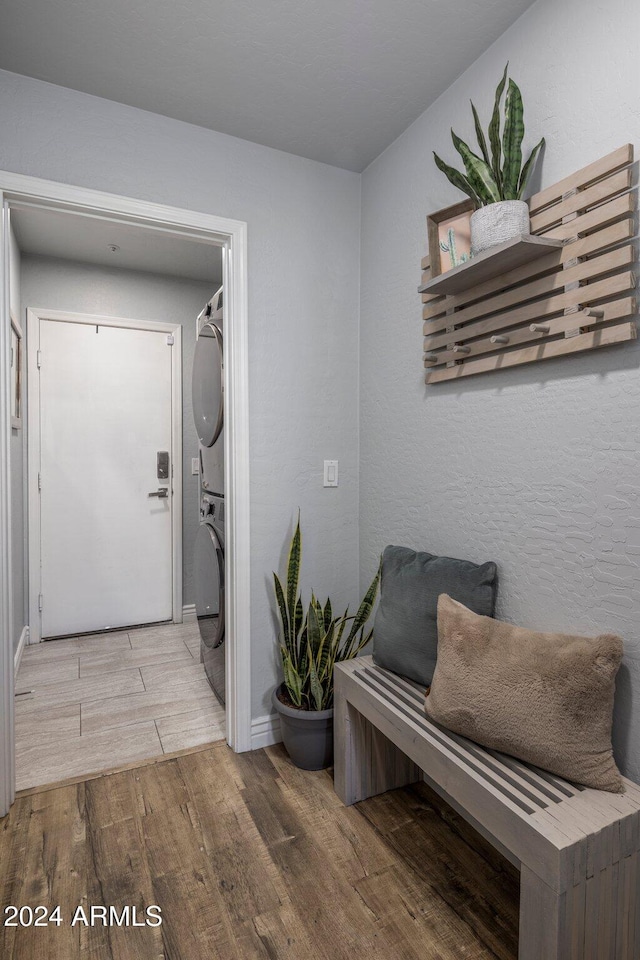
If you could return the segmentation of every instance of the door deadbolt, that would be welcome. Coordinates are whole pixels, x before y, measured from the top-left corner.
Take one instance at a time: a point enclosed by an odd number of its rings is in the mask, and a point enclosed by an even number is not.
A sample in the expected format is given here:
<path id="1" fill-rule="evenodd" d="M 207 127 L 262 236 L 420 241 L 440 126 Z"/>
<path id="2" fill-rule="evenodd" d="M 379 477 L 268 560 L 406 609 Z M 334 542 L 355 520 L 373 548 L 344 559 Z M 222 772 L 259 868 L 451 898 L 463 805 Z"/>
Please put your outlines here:
<path id="1" fill-rule="evenodd" d="M 157 480 L 165 480 L 169 479 L 169 451 L 157 451 Z"/>

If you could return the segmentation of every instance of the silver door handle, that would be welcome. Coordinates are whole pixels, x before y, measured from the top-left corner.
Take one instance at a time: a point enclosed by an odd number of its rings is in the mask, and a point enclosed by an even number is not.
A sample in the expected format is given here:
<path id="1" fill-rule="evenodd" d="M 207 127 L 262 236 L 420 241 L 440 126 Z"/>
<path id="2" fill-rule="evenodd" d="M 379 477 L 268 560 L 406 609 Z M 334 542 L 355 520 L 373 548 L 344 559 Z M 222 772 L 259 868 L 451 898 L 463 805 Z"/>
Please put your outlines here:
<path id="1" fill-rule="evenodd" d="M 148 495 L 149 498 L 153 497 L 161 499 L 167 499 L 169 494 L 168 488 L 159 488 L 157 491 L 149 492 Z"/>

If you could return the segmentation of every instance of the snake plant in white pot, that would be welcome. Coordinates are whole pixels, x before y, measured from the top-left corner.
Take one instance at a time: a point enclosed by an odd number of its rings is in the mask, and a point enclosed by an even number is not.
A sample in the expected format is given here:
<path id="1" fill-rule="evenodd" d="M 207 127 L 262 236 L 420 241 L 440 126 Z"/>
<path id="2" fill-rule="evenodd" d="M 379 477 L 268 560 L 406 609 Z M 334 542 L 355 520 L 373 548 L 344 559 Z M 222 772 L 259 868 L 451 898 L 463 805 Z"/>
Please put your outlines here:
<path id="1" fill-rule="evenodd" d="M 523 102 L 519 87 L 510 77 L 507 81 L 508 62 L 496 91 L 493 112 L 486 136 L 482 128 L 476 108 L 471 104 L 480 155 L 476 154 L 452 129 L 452 140 L 463 161 L 465 173 L 448 165 L 434 152 L 435 163 L 453 184 L 471 198 L 476 208 L 471 217 L 471 253 L 476 255 L 486 249 L 520 234 L 529 234 L 529 208 L 522 198 L 537 157 L 545 142 L 543 137 L 534 148 L 523 165 L 522 146 L 525 131 Z M 506 85 L 507 89 L 504 106 L 504 118 L 501 117 L 501 100 Z"/>
<path id="2" fill-rule="evenodd" d="M 334 616 L 330 600 L 323 606 L 313 594 L 306 610 L 299 592 L 302 541 L 299 518 L 290 544 L 285 585 L 274 572 L 274 587 L 280 619 L 279 645 L 285 681 L 273 692 L 272 703 L 279 716 L 283 742 L 293 762 L 303 769 L 316 770 L 331 765 L 333 757 L 333 676 L 336 663 L 356 656 L 371 639 L 373 631 L 365 629 L 376 599 L 380 576 L 379 568 L 354 617 L 347 610 L 340 616 Z"/>

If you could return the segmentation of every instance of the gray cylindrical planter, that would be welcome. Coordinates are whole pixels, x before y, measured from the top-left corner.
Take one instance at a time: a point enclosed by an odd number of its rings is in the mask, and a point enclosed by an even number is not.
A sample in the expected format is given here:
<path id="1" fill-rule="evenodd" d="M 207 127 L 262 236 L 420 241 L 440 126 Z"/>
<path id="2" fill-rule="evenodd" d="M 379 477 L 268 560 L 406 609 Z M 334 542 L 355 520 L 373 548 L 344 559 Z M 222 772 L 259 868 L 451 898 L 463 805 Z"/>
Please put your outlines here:
<path id="1" fill-rule="evenodd" d="M 278 697 L 278 693 L 286 689 L 284 683 L 273 692 L 272 703 L 279 716 L 283 743 L 292 761 L 297 767 L 307 770 L 320 770 L 333 764 L 333 708 L 321 711 L 309 711 L 292 708 L 283 703 Z"/>
<path id="2" fill-rule="evenodd" d="M 511 239 L 521 234 L 529 234 L 530 230 L 529 209 L 527 203 L 521 200 L 507 200 L 494 203 L 481 207 L 472 214 L 470 223 L 471 231 L 471 251 L 474 256 L 491 247 Z"/>

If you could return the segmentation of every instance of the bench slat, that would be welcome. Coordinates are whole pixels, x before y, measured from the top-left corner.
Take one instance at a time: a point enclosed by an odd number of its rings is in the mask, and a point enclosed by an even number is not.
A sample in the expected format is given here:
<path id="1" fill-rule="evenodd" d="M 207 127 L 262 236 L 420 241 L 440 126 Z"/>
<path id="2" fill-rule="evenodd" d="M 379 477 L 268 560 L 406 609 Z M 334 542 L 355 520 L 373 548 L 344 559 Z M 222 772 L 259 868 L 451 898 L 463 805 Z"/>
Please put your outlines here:
<path id="1" fill-rule="evenodd" d="M 554 786 L 563 796 L 563 803 L 564 800 L 581 792 L 584 788 L 580 786 L 564 780 L 548 771 L 547 771 L 533 765 L 529 768 L 550 785 Z"/>
<path id="2" fill-rule="evenodd" d="M 543 777 L 538 769 L 527 765 L 513 757 L 485 747 L 487 752 L 496 757 L 506 766 L 514 770 L 524 780 L 528 782 L 553 803 L 560 803 L 570 795 L 574 795 L 570 791 L 559 788 L 553 780 L 550 781 Z"/>
<path id="3" fill-rule="evenodd" d="M 473 754 L 482 766 L 486 766 L 536 805 L 544 807 L 550 802 L 560 802 L 566 797 L 578 792 L 581 788 L 570 785 L 549 775 L 550 779 L 542 775 L 543 773 L 499 752 L 478 746 L 468 739 L 434 724 L 436 728 L 442 730 L 448 738 L 456 741 L 467 751 Z M 368 676 L 383 676 L 390 685 L 399 691 L 406 692 L 415 702 L 416 711 L 422 717 L 426 717 L 424 702 L 425 688 L 376 665 L 366 665 L 364 669 Z"/>
<path id="4" fill-rule="evenodd" d="M 474 754 L 469 751 L 464 743 L 461 750 L 455 748 L 460 745 L 457 739 L 448 732 L 444 731 L 427 718 L 425 714 L 412 708 L 411 703 L 401 691 L 394 691 L 391 686 L 386 684 L 385 678 L 367 669 L 355 672 L 355 676 L 367 683 L 405 716 L 416 724 L 427 734 L 438 742 L 442 749 L 454 755 L 475 774 L 480 776 L 496 790 L 506 796 L 525 813 L 532 814 L 535 810 L 535 806 L 517 791 L 509 789 L 507 783 L 494 776 L 490 768 L 482 762 L 478 762 Z"/>

